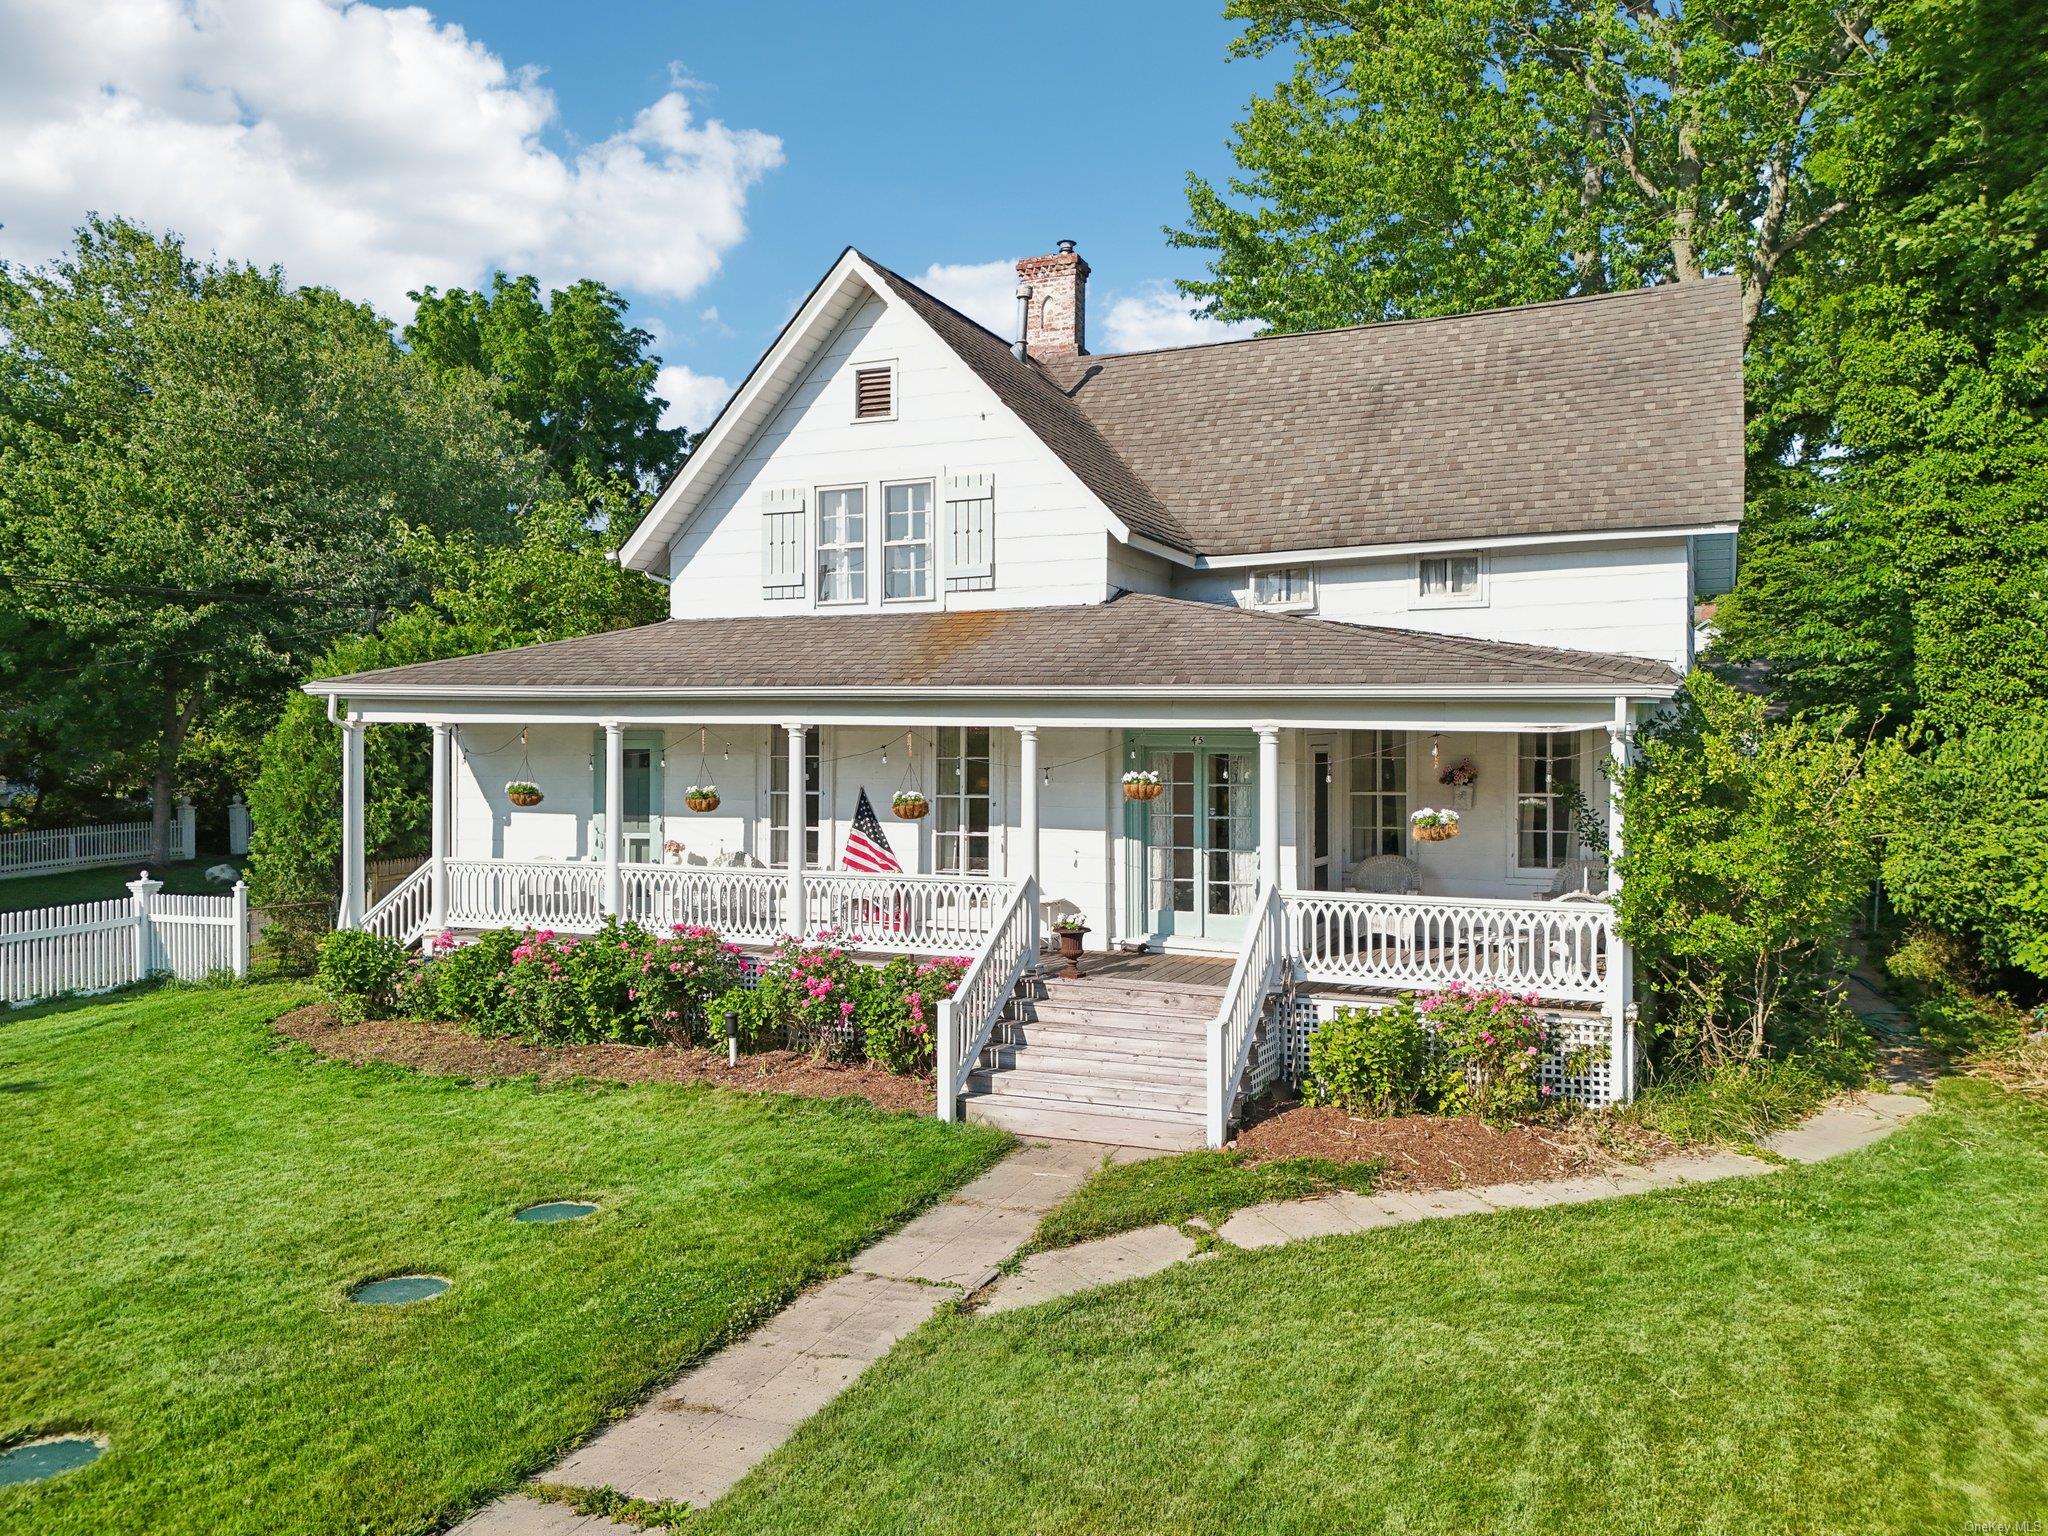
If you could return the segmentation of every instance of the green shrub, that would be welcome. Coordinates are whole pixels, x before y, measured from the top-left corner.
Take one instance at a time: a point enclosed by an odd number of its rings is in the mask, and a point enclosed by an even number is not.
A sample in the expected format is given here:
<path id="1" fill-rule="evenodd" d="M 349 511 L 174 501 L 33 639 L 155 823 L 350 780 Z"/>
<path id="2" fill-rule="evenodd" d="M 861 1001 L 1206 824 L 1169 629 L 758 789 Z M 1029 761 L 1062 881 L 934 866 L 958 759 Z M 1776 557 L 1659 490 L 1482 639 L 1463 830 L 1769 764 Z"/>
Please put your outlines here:
<path id="1" fill-rule="evenodd" d="M 709 1046 L 724 1043 L 723 1018 L 713 1011 L 721 998 L 737 987 L 740 979 L 739 947 L 722 941 L 717 931 L 705 926 L 677 924 L 666 934 L 647 933 L 636 929 L 617 930 L 620 945 L 638 967 L 637 980 L 629 976 L 628 1001 L 654 1032 L 691 1038 Z"/>
<path id="2" fill-rule="evenodd" d="M 1646 1126 L 1681 1146 L 1711 1143 L 1746 1144 L 1798 1122 L 1845 1085 L 1827 1071 L 1805 1060 L 1768 1059 L 1727 1063 L 1711 1069 L 1698 1069 L 1649 1087 L 1621 1112 L 1623 1118 Z"/>
<path id="3" fill-rule="evenodd" d="M 757 982 L 755 1007 L 771 1027 L 780 1027 L 787 1049 L 813 1053 L 831 1061 L 850 1062 L 863 1059 L 858 1012 L 870 989 L 872 971 L 835 943 L 833 931 L 823 929 L 809 944 L 792 938 L 781 941 Z"/>
<path id="4" fill-rule="evenodd" d="M 1639 758 L 1618 788 L 1627 825 L 1617 916 L 1648 994 L 1643 1013 L 1646 1037 L 1655 1037 L 1666 1059 L 1692 1069 L 1763 1056 L 1824 1016 L 1844 1013 L 1839 986 L 1848 938 L 1876 871 L 1876 835 L 1883 824 L 1897 754 L 1888 747 L 1867 753 L 1861 743 L 1805 722 L 1772 719 L 1763 703 L 1695 670 L 1668 714 L 1638 731 Z"/>
<path id="5" fill-rule="evenodd" d="M 869 1061 L 899 1074 L 930 1074 L 935 1068 L 935 1030 L 939 1003 L 952 995 L 968 965 L 965 959 L 949 957 L 919 961 L 907 956 L 896 956 L 879 968 L 869 968 L 855 1015 L 861 1031 L 863 1048 Z"/>
<path id="6" fill-rule="evenodd" d="M 1536 1010 L 1537 995 L 1476 988 L 1455 980 L 1439 993 L 1422 998 L 1420 1010 L 1446 1069 L 1437 1090 L 1437 1107 L 1446 1114 L 1468 1109 L 1487 1121 L 1502 1122 L 1534 1114 L 1555 1092 L 1541 1081 L 1541 1066 L 1550 1049 L 1550 1026 Z"/>
<path id="7" fill-rule="evenodd" d="M 503 993 L 513 953 L 525 936 L 516 930 L 491 930 L 467 944 L 455 945 L 446 934 L 433 943 L 430 962 L 417 972 L 407 997 L 415 1011 L 427 1016 L 460 1024 L 480 1035 L 503 1035 L 515 1032 Z"/>
<path id="8" fill-rule="evenodd" d="M 1405 995 L 1394 1004 L 1380 1009 L 1344 1008 L 1317 1026 L 1309 1037 L 1307 1069 L 1302 1084 L 1303 1099 L 1310 1104 L 1334 1105 L 1356 1114 L 1387 1115 L 1410 1113 L 1432 1097 L 1431 1039 L 1412 995 Z"/>
<path id="9" fill-rule="evenodd" d="M 317 975 L 323 991 L 345 1019 L 356 1020 L 388 1017 L 412 962 L 405 947 L 392 939 L 362 930 L 343 930 L 329 933 L 318 946 Z"/>
<path id="10" fill-rule="evenodd" d="M 1886 958 L 1886 969 L 1899 988 L 1921 1036 L 1949 1057 L 1964 1058 L 2008 1051 L 2018 1045 L 2028 1026 L 2027 1014 L 2007 995 L 1984 980 L 1966 939 L 1930 928 L 1918 927 Z"/>

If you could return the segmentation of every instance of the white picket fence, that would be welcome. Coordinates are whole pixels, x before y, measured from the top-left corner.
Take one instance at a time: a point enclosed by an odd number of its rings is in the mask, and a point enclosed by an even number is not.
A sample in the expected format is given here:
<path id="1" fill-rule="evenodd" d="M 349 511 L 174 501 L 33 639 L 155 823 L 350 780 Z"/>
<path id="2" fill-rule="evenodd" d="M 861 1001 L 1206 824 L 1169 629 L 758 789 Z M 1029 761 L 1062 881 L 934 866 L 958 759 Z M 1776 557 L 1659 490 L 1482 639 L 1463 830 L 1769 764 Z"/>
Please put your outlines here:
<path id="1" fill-rule="evenodd" d="M 0 879 L 33 876 L 117 864 L 136 864 L 153 857 L 153 823 L 148 820 L 28 831 L 0 836 Z M 170 855 L 174 860 L 189 861 L 195 857 L 196 815 L 190 802 L 180 802 L 172 822 Z"/>
<path id="2" fill-rule="evenodd" d="M 101 992 L 160 974 L 193 981 L 223 970 L 245 978 L 249 961 L 249 919 L 246 887 L 239 883 L 228 896 L 167 895 L 147 876 L 130 885 L 130 897 L 0 914 L 0 1000 L 17 1005 L 70 993 Z"/>

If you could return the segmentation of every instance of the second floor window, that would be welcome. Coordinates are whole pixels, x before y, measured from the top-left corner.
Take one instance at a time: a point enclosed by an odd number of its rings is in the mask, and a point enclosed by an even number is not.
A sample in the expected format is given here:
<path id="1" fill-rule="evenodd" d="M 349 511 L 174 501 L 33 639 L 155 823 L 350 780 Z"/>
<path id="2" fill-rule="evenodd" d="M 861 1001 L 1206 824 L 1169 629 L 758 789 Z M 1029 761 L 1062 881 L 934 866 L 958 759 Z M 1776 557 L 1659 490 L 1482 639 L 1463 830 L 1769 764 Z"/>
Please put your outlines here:
<path id="1" fill-rule="evenodd" d="M 1424 603 L 1478 603 L 1483 595 L 1481 558 L 1474 554 L 1425 557 L 1418 561 L 1418 596 Z"/>
<path id="2" fill-rule="evenodd" d="M 1306 610 L 1315 606 L 1315 588 L 1313 567 L 1293 566 L 1253 572 L 1250 589 L 1251 607 L 1278 610 Z"/>
<path id="3" fill-rule="evenodd" d="M 859 487 L 822 490 L 818 495 L 818 600 L 822 603 L 856 603 L 866 601 L 866 549 L 865 488 Z"/>
<path id="4" fill-rule="evenodd" d="M 928 480 L 884 485 L 883 597 L 885 601 L 923 599 L 931 596 L 932 508 L 932 484 Z"/>

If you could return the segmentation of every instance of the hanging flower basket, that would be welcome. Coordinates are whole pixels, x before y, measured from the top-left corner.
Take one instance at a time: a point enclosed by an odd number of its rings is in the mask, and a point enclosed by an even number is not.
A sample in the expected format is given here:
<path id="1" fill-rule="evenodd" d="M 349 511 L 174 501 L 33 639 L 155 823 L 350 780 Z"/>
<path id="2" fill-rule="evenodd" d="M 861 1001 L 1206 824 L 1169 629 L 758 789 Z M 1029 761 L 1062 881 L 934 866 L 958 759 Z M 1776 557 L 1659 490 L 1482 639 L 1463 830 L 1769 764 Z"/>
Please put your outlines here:
<path id="1" fill-rule="evenodd" d="M 715 785 L 692 785 L 685 790 L 684 801 L 687 809 L 695 813 L 707 813 L 716 809 L 721 802 Z"/>
<path id="2" fill-rule="evenodd" d="M 926 795 L 917 791 L 903 791 L 895 794 L 892 799 L 892 811 L 899 819 L 910 820 L 922 819 L 929 813 L 930 805 Z"/>
<path id="3" fill-rule="evenodd" d="M 1467 756 L 1442 771 L 1439 776 L 1439 783 L 1444 786 L 1458 788 L 1468 788 L 1476 784 L 1477 770 L 1471 759 Z"/>
<path id="4" fill-rule="evenodd" d="M 525 808 L 536 806 L 542 803 L 544 796 L 537 784 L 527 780 L 514 780 L 506 783 L 505 790 L 508 798 L 513 805 Z"/>
<path id="5" fill-rule="evenodd" d="M 1457 836 L 1460 829 L 1460 814 L 1452 809 L 1439 809 L 1423 808 L 1411 814 L 1411 834 L 1418 841 L 1432 842 L 1448 840 Z"/>
<path id="6" fill-rule="evenodd" d="M 1157 798 L 1163 793 L 1163 784 L 1158 773 L 1150 770 L 1134 770 L 1123 774 L 1122 785 L 1126 798 L 1133 801 L 1149 801 Z"/>

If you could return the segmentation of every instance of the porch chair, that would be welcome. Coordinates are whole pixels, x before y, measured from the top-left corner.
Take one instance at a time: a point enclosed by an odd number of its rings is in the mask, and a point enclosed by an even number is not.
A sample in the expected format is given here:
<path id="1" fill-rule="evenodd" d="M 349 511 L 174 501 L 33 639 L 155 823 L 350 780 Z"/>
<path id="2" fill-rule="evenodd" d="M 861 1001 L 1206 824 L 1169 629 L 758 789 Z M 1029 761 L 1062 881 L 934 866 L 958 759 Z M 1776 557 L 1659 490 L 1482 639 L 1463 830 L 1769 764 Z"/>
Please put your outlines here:
<path id="1" fill-rule="evenodd" d="M 1349 891 L 1371 894 L 1417 894 L 1420 890 L 1418 865 L 1403 855 L 1387 854 L 1367 858 L 1352 866 L 1346 873 L 1345 884 Z"/>
<path id="2" fill-rule="evenodd" d="M 1604 861 L 1583 856 L 1575 856 L 1565 859 L 1558 869 L 1556 879 L 1541 899 L 1547 901 L 1571 901 L 1604 900 L 1607 870 Z"/>

